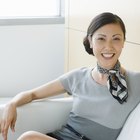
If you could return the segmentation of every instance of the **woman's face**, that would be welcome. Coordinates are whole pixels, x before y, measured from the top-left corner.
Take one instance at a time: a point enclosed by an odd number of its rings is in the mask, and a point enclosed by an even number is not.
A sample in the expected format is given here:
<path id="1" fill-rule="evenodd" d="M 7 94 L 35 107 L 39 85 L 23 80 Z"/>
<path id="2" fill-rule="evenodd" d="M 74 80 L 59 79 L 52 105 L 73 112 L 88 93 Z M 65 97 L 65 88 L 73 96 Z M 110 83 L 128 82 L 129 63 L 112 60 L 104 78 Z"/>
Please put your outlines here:
<path id="1" fill-rule="evenodd" d="M 95 32 L 90 40 L 90 44 L 94 54 L 97 59 L 99 65 L 104 68 L 109 69 L 113 68 L 117 61 L 122 51 L 122 49 L 124 45 L 124 35 L 122 30 L 119 24 L 108 24 L 106 25 L 105 25 L 100 28 Z"/>

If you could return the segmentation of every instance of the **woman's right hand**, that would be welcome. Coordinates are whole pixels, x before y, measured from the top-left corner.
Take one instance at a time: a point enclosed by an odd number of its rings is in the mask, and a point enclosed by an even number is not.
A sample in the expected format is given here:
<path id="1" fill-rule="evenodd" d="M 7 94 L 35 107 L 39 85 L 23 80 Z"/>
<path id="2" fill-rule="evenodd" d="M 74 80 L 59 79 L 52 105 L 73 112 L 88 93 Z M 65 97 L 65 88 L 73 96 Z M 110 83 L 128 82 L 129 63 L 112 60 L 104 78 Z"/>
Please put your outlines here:
<path id="1" fill-rule="evenodd" d="M 17 113 L 16 106 L 14 103 L 9 103 L 5 105 L 2 116 L 0 124 L 1 132 L 4 139 L 5 140 L 7 140 L 7 136 L 9 128 L 9 126 L 14 133 L 15 131 L 15 125 L 17 117 Z"/>

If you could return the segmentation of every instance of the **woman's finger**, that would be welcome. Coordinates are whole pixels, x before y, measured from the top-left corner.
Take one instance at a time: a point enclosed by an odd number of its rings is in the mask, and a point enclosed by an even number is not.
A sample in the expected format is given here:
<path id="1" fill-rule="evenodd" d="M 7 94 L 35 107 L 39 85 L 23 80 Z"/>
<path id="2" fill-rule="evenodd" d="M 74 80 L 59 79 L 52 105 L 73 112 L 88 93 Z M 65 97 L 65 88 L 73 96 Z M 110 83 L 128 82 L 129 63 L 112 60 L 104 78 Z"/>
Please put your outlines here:
<path id="1" fill-rule="evenodd" d="M 7 140 L 7 135 L 9 127 L 10 122 L 8 121 L 3 121 L 2 128 L 2 135 L 4 139 L 5 140 Z"/>
<path id="2" fill-rule="evenodd" d="M 13 133 L 14 131 L 15 133 L 15 126 L 16 120 L 15 120 L 11 123 L 10 127 Z"/>
<path id="3" fill-rule="evenodd" d="M 15 133 L 15 127 L 17 116 L 17 114 L 15 114 L 15 116 L 12 121 L 10 126 L 13 133 L 14 131 Z"/>

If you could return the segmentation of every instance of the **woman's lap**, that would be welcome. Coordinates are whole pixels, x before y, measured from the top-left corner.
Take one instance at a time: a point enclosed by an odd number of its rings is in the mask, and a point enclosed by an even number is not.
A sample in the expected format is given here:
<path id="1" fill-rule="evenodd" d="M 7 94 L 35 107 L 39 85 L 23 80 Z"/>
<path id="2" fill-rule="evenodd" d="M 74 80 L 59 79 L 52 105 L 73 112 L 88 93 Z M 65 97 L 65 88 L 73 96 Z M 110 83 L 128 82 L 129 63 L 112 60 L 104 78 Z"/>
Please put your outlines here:
<path id="1" fill-rule="evenodd" d="M 55 139 L 60 140 L 79 140 L 79 137 L 78 137 L 72 132 L 64 126 L 65 127 L 61 127 L 63 128 L 59 130 L 51 133 L 49 133 L 45 135 L 39 132 L 33 131 L 29 131 L 24 133 L 20 136 L 18 140 L 57 140 Z"/>
<path id="2" fill-rule="evenodd" d="M 61 127 L 63 128 L 59 130 L 51 133 L 47 134 L 48 135 L 59 140 L 79 140 L 79 136 L 78 138 L 74 133 L 69 130 L 64 126 L 65 127 Z"/>

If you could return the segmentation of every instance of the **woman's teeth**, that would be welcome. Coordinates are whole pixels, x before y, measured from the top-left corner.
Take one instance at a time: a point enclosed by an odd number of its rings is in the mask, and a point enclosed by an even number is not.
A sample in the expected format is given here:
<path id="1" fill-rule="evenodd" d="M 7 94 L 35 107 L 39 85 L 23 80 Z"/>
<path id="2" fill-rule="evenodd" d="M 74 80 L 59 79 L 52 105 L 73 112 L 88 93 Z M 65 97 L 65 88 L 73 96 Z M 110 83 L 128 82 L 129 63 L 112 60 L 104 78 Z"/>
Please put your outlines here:
<path id="1" fill-rule="evenodd" d="M 114 55 L 114 53 L 110 54 L 102 54 L 103 57 L 108 58 L 112 58 Z"/>

